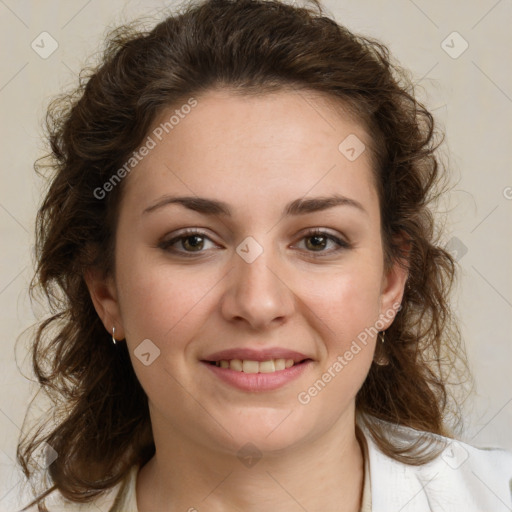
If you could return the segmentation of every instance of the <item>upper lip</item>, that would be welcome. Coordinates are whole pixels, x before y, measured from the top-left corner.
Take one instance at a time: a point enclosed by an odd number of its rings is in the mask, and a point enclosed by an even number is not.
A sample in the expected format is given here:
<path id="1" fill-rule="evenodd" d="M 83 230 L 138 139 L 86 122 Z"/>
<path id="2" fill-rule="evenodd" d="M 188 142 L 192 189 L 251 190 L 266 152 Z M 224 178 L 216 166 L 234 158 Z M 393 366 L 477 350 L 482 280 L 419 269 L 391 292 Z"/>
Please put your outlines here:
<path id="1" fill-rule="evenodd" d="M 216 352 L 209 355 L 203 360 L 208 361 L 230 360 L 237 359 L 241 360 L 266 361 L 272 359 L 293 359 L 294 363 L 296 363 L 310 358 L 304 354 L 283 348 L 254 349 L 244 348 L 246 349 L 236 348 L 232 349 L 228 349 Z"/>

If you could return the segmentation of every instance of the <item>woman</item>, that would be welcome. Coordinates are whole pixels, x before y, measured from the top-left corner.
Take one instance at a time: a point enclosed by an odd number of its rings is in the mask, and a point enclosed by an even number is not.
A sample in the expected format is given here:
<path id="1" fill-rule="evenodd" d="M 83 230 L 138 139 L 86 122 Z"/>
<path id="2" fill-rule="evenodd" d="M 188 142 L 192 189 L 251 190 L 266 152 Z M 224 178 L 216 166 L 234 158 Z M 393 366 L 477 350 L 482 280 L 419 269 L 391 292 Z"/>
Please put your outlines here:
<path id="1" fill-rule="evenodd" d="M 299 8 L 277 2 L 208 0 L 168 18 L 146 34 L 123 28 L 111 36 L 103 60 L 74 94 L 58 99 L 50 109 L 49 131 L 53 177 L 38 216 L 37 284 L 45 291 L 56 313 L 39 327 L 33 349 L 35 374 L 56 406 L 46 427 L 20 441 L 19 459 L 28 477 L 37 480 L 36 460 L 50 479 L 37 500 L 40 511 L 46 496 L 64 497 L 66 511 L 86 502 L 86 509 L 132 512 L 303 510 L 346 511 L 509 510 L 512 455 L 502 450 L 483 451 L 453 440 L 447 418 L 451 406 L 446 387 L 447 369 L 465 371 L 460 339 L 447 299 L 456 269 L 452 256 L 437 244 L 430 204 L 442 187 L 432 115 L 413 97 L 408 81 L 380 43 L 356 36 L 323 15 L 321 7 Z"/>

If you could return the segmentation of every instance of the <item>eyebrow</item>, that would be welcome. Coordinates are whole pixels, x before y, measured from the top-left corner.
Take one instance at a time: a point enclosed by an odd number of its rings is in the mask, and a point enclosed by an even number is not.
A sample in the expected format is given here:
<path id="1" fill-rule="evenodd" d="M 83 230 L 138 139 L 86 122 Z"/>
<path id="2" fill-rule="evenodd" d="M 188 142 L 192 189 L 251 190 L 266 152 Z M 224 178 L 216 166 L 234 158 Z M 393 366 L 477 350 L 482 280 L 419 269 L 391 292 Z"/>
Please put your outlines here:
<path id="1" fill-rule="evenodd" d="M 228 204 L 224 202 L 195 196 L 173 196 L 165 195 L 160 198 L 154 203 L 146 208 L 142 213 L 144 215 L 171 204 L 179 204 L 189 209 L 205 215 L 216 216 L 232 216 L 232 211 Z M 339 206 L 348 206 L 357 209 L 366 214 L 368 213 L 359 201 L 337 194 L 329 196 L 324 196 L 306 199 L 302 198 L 297 199 L 287 204 L 284 209 L 283 216 L 297 216 L 320 211 Z"/>

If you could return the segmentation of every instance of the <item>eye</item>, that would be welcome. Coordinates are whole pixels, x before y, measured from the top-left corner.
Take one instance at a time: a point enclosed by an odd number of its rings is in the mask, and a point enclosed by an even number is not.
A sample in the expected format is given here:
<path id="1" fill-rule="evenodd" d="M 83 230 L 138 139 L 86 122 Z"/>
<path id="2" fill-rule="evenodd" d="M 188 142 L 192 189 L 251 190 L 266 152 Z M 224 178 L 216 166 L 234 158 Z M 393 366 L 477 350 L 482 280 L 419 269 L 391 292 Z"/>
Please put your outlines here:
<path id="1" fill-rule="evenodd" d="M 305 246 L 308 253 L 317 253 L 319 254 L 313 254 L 314 257 L 321 257 L 331 255 L 340 251 L 351 247 L 349 243 L 326 231 L 318 229 L 308 231 L 300 241 L 305 241 Z M 326 251 L 325 248 L 330 244 L 334 246 L 334 250 Z"/>
<path id="2" fill-rule="evenodd" d="M 210 238 L 206 233 L 193 229 L 189 229 L 168 240 L 164 240 L 159 243 L 158 247 L 166 251 L 187 257 L 194 257 L 206 252 L 206 249 L 218 247 Z M 334 254 L 351 247 L 351 245 L 338 237 L 322 229 L 316 229 L 308 231 L 301 239 L 301 242 L 304 241 L 306 251 L 314 257 L 325 257 Z M 333 248 L 330 250 L 326 250 L 330 243 Z M 208 247 L 206 242 L 210 242 L 212 246 Z"/>
<path id="3" fill-rule="evenodd" d="M 218 246 L 203 232 L 195 230 L 187 230 L 169 240 L 164 240 L 157 245 L 164 250 L 186 256 L 192 256 L 196 253 L 203 253 L 205 248 L 206 240 L 212 243 L 214 247 Z"/>

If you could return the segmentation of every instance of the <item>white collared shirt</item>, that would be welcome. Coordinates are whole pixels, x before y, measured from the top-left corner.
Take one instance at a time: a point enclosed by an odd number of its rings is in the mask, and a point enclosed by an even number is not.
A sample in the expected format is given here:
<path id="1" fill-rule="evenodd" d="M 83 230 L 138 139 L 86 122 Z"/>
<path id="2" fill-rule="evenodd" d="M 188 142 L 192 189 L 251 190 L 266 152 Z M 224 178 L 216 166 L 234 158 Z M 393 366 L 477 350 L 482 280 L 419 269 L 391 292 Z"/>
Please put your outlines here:
<path id="1" fill-rule="evenodd" d="M 371 512 L 512 512 L 512 452 L 500 449 L 480 449 L 459 441 L 402 427 L 392 429 L 398 440 L 405 444 L 423 439 L 435 438 L 445 448 L 431 462 L 417 466 L 402 463 L 384 454 L 363 428 L 368 445 L 371 486 Z"/>
<path id="2" fill-rule="evenodd" d="M 360 512 L 512 512 L 512 452 L 500 449 L 483 449 L 441 436 L 386 424 L 395 440 L 405 446 L 423 439 L 433 440 L 445 447 L 431 462 L 416 466 L 397 461 L 380 450 L 365 428 L 360 427 L 366 441 L 363 497 Z M 50 512 L 129 512 L 137 512 L 136 485 L 138 466 L 134 466 L 124 480 L 104 496 L 93 503 L 81 505 L 51 501 L 48 505 Z"/>

